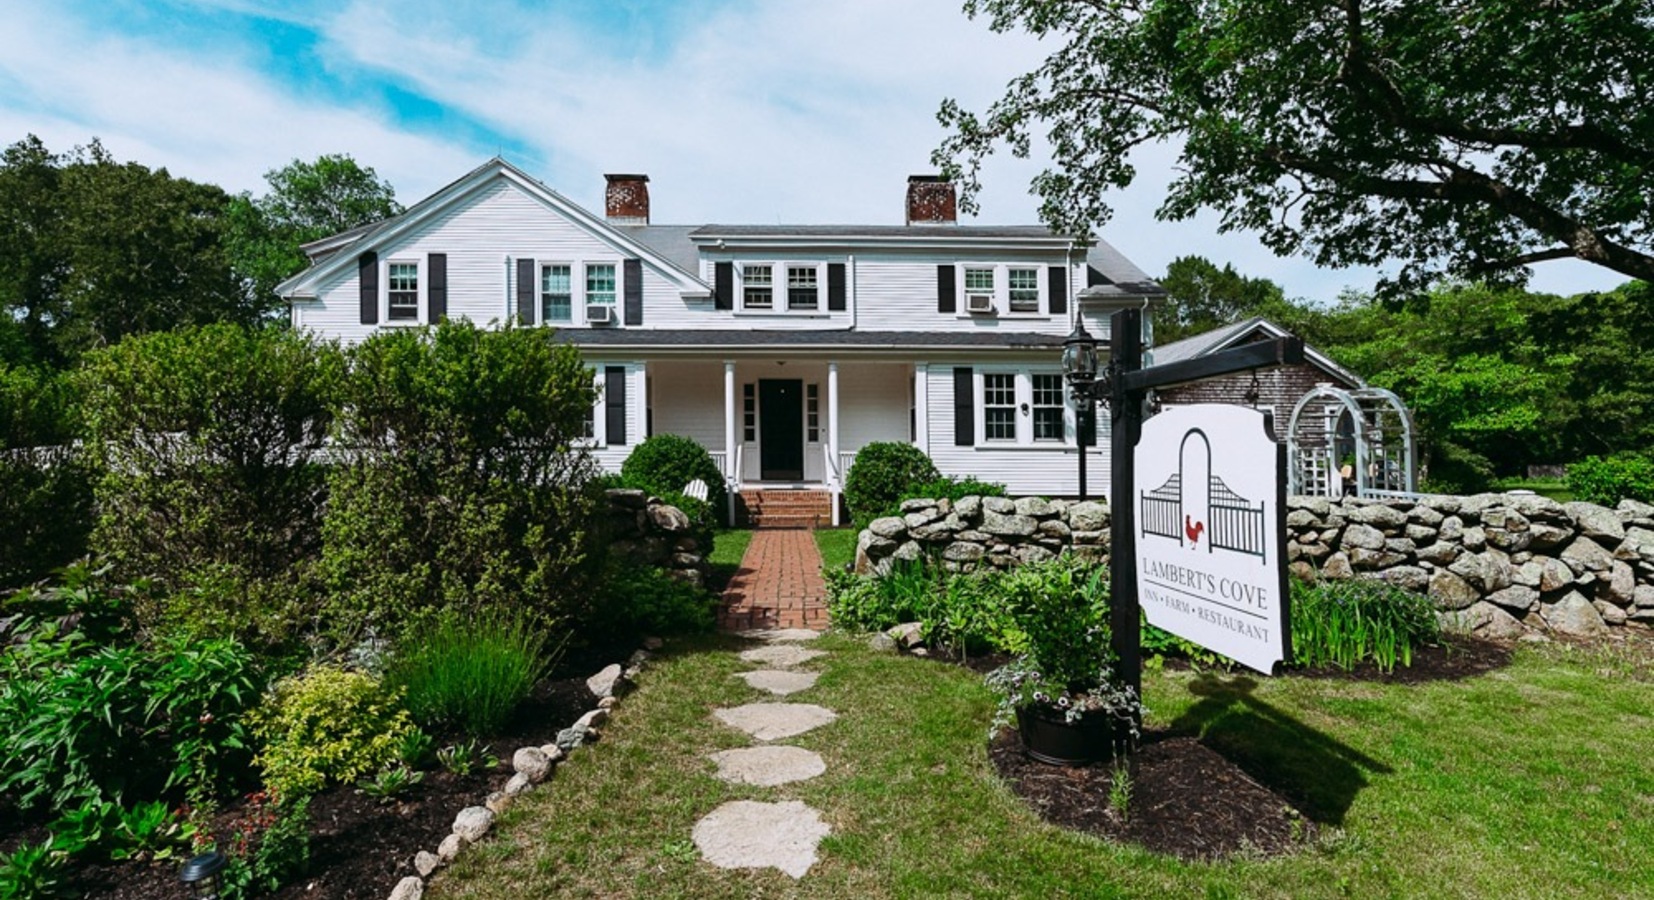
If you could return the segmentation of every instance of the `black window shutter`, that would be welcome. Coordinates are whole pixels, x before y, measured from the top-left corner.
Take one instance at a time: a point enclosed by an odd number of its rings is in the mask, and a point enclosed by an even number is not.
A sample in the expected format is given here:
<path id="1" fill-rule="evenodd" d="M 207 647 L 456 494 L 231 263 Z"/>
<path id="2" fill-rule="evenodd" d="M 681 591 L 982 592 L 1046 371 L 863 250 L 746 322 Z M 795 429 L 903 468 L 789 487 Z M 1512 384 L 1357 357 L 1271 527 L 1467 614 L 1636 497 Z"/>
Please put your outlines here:
<path id="1" fill-rule="evenodd" d="M 536 322 L 535 311 L 535 296 L 536 280 L 535 261 L 531 259 L 518 259 L 516 263 L 516 316 L 520 325 L 532 325 Z"/>
<path id="2" fill-rule="evenodd" d="M 828 263 L 828 311 L 842 311 L 846 309 L 846 265 L 842 263 Z"/>
<path id="3" fill-rule="evenodd" d="M 715 262 L 715 308 L 721 310 L 733 310 L 733 263 L 727 261 Z"/>
<path id="4" fill-rule="evenodd" d="M 956 446 L 974 446 L 974 416 L 974 384 L 973 369 L 969 367 L 955 367 L 953 371 L 955 428 L 954 442 Z"/>
<path id="5" fill-rule="evenodd" d="M 957 309 L 957 301 L 955 285 L 955 266 L 944 264 L 937 267 L 938 299 L 938 312 L 943 313 L 954 313 Z"/>
<path id="6" fill-rule="evenodd" d="M 379 299 L 377 253 L 370 251 L 359 255 L 359 278 L 360 324 L 377 324 Z"/>
<path id="7" fill-rule="evenodd" d="M 625 445 L 627 441 L 626 428 L 626 395 L 625 368 L 620 366 L 605 367 L 605 384 L 606 444 L 610 446 Z"/>
<path id="8" fill-rule="evenodd" d="M 430 253 L 428 257 L 429 283 L 428 294 L 428 322 L 433 324 L 441 322 L 447 315 L 447 258 L 445 253 Z"/>
<path id="9" fill-rule="evenodd" d="M 1050 266 L 1048 270 L 1048 313 L 1053 314 L 1063 314 L 1067 312 L 1068 304 L 1069 271 L 1066 266 Z"/>
<path id="10" fill-rule="evenodd" d="M 643 280 L 641 258 L 629 258 L 624 260 L 623 268 L 624 316 L 624 324 L 630 326 L 643 325 Z"/>

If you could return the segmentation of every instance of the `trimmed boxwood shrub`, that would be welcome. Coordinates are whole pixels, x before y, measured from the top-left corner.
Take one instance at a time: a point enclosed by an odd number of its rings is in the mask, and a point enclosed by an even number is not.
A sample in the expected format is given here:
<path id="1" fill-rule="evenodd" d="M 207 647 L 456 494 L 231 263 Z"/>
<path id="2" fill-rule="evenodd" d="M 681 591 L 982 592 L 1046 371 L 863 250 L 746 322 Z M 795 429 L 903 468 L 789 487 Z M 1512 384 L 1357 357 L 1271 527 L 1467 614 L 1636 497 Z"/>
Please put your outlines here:
<path id="1" fill-rule="evenodd" d="M 1570 464 L 1567 473 L 1567 481 L 1577 500 L 1612 507 L 1624 498 L 1645 502 L 1654 502 L 1654 459 L 1637 454 L 1620 454 L 1610 457 L 1593 457 Z"/>
<path id="2" fill-rule="evenodd" d="M 585 420 L 597 399 L 592 377 L 575 348 L 553 344 L 545 330 L 509 327 L 488 331 L 462 320 L 433 327 L 382 330 L 351 350 L 338 431 L 347 458 L 332 469 L 330 502 L 324 522 L 324 573 L 329 592 L 324 624 L 345 640 L 371 626 L 382 634 L 397 636 L 427 614 L 446 609 L 513 608 L 527 610 L 554 639 L 558 628 L 589 611 L 596 557 L 591 529 L 600 495 L 588 486 L 597 471 L 583 440 Z"/>
<path id="3" fill-rule="evenodd" d="M 151 577 L 173 593 L 174 600 L 162 611 L 163 625 L 266 641 L 283 641 L 315 612 L 301 583 L 320 556 L 320 517 L 326 494 L 320 455 L 331 423 L 344 368 L 338 347 L 290 331 L 219 324 L 137 336 L 87 355 L 79 376 L 89 447 L 101 466 L 96 491 L 98 518 L 91 542 L 94 551 L 110 559 L 119 578 Z"/>
<path id="4" fill-rule="evenodd" d="M 682 508 L 682 489 L 692 481 L 698 479 L 709 485 L 705 504 L 711 516 L 720 524 L 727 524 L 727 493 L 723 477 L 709 451 L 690 438 L 668 434 L 652 435 L 637 445 L 623 463 L 621 469 L 621 483 L 627 487 L 642 489 Z M 692 515 L 700 510 L 686 508 Z"/>
<path id="5" fill-rule="evenodd" d="M 914 485 L 938 480 L 940 475 L 929 457 L 914 444 L 903 442 L 873 442 L 858 450 L 846 479 L 845 496 L 852 518 L 858 528 L 863 528 L 873 519 L 884 513 L 891 505 L 899 502 L 905 491 Z"/>
<path id="6" fill-rule="evenodd" d="M 77 413 L 66 379 L 45 370 L 0 366 L 0 522 L 7 523 L 0 530 L 0 590 L 23 586 L 66 564 L 84 552 L 92 518 L 92 476 L 85 457 L 72 447 L 78 435 Z"/>

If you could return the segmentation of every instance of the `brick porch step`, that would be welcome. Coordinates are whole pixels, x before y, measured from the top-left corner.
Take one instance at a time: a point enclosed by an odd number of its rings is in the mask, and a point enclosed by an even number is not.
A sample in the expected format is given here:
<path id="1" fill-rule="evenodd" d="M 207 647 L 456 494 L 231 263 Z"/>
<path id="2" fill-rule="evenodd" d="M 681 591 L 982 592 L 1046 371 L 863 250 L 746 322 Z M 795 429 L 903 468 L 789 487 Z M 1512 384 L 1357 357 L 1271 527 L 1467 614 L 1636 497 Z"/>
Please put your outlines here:
<path id="1" fill-rule="evenodd" d="M 831 523 L 831 494 L 826 491 L 804 490 L 750 490 L 739 493 L 739 506 L 747 522 L 754 528 L 804 528 L 825 527 Z"/>

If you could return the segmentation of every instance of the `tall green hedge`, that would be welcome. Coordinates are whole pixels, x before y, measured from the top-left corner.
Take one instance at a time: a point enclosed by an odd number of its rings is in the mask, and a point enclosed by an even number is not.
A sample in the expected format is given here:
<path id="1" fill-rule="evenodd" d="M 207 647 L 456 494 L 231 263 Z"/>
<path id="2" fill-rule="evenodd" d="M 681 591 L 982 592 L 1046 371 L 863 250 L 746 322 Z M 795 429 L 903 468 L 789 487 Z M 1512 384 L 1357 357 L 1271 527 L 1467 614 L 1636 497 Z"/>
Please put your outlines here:
<path id="1" fill-rule="evenodd" d="M 1592 457 L 1569 464 L 1567 474 L 1567 484 L 1579 500 L 1613 508 L 1622 498 L 1654 503 L 1654 458 L 1638 454 L 1624 453 L 1609 457 Z"/>
<path id="2" fill-rule="evenodd" d="M 461 321 L 428 328 L 386 329 L 351 350 L 338 430 L 342 461 L 332 469 L 330 503 L 324 524 L 325 570 L 329 592 L 326 624 L 346 635 L 370 626 L 393 634 L 430 611 L 497 606 L 524 608 L 548 625 L 585 613 L 594 558 L 590 530 L 599 497 L 588 486 L 596 467 L 583 446 L 584 423 L 596 400 L 594 381 L 573 347 L 553 345 L 544 329 L 485 330 Z"/>
<path id="3" fill-rule="evenodd" d="M 83 553 L 91 522 L 91 477 L 85 459 L 73 446 L 78 434 L 77 411 L 65 378 L 44 370 L 0 365 L 0 523 L 0 590 L 18 587 L 40 578 Z"/>
<path id="4" fill-rule="evenodd" d="M 321 457 L 344 369 L 338 348 L 289 331 L 219 324 L 137 336 L 87 355 L 78 375 L 90 450 L 101 466 L 96 491 L 98 514 L 91 547 L 116 565 L 119 578 L 155 577 L 173 600 L 167 608 L 149 611 L 161 624 L 225 635 L 281 641 L 307 614 L 302 608 L 310 594 L 299 584 L 320 554 L 320 515 L 326 494 Z"/>

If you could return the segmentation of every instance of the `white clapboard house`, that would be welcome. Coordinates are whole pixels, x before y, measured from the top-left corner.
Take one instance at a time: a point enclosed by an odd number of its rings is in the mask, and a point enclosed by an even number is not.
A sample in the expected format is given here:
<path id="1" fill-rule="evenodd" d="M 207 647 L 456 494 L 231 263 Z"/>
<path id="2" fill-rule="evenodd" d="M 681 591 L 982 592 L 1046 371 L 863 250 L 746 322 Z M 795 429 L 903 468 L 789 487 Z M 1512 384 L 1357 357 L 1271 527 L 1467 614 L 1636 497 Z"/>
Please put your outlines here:
<path id="1" fill-rule="evenodd" d="M 514 319 L 555 329 L 556 339 L 577 345 L 603 388 L 593 425 L 594 454 L 606 469 L 617 469 L 634 445 L 653 432 L 690 436 L 708 449 L 751 509 L 766 488 L 817 491 L 823 518 L 858 449 L 874 441 L 912 441 L 931 456 L 944 474 L 1003 482 L 1013 494 L 1077 494 L 1076 417 L 1060 374 L 1061 343 L 1080 316 L 1093 335 L 1106 339 L 1108 304 L 1158 298 L 1162 289 L 1106 243 L 1079 241 L 1038 226 L 982 227 L 956 224 L 954 188 L 935 177 L 914 176 L 907 185 L 905 226 L 653 225 L 645 175 L 608 175 L 605 215 L 582 208 L 502 159 L 494 159 L 391 219 L 309 244 L 311 267 L 282 284 L 294 326 L 351 343 L 373 332 L 463 316 L 481 324 Z M 1088 456 L 1090 493 L 1107 490 L 1106 414 L 1100 414 L 1099 445 Z"/>

